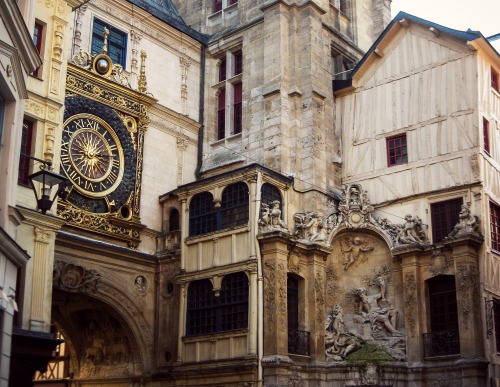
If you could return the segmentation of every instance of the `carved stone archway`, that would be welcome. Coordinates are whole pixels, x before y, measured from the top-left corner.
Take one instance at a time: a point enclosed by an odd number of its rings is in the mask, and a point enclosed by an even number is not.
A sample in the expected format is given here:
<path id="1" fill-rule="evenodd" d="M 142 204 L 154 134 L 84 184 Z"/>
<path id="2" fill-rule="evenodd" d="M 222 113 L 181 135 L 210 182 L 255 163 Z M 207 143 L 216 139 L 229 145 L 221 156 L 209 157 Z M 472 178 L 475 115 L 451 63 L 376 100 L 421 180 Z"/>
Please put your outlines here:
<path id="1" fill-rule="evenodd" d="M 152 363 L 153 333 L 139 306 L 131 297 L 129 290 L 107 279 L 96 270 L 90 270 L 75 264 L 56 261 L 54 275 L 54 283 L 52 309 L 52 319 L 56 326 L 61 330 L 67 341 L 71 353 L 70 372 L 77 378 L 101 377 L 106 378 L 110 377 L 123 380 L 140 376 L 150 372 Z"/>

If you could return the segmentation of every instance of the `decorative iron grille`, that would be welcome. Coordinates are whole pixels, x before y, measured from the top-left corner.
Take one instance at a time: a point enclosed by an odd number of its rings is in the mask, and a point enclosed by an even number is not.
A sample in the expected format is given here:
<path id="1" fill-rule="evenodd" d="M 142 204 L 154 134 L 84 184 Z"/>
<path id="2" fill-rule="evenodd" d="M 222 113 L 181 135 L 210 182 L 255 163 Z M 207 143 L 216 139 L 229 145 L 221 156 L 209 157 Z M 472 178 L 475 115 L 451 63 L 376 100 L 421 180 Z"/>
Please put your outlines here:
<path id="1" fill-rule="evenodd" d="M 460 355 L 459 331 L 443 331 L 441 332 L 436 332 L 428 333 L 424 334 L 424 349 L 426 358 L 433 357 L 455 355 Z"/>
<path id="2" fill-rule="evenodd" d="M 297 330 L 290 330 L 288 333 L 288 352 L 291 354 L 304 355 L 309 356 L 309 332 L 305 331 Z"/>

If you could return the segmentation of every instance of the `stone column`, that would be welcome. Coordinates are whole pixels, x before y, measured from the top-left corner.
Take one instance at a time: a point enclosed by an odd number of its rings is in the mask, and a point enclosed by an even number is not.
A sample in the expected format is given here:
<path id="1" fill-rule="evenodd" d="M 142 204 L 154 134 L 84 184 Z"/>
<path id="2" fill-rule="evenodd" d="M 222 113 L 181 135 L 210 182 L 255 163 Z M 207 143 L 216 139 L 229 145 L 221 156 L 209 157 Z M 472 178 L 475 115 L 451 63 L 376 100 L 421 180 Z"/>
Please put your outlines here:
<path id="1" fill-rule="evenodd" d="M 50 332 L 51 316 L 53 267 L 54 259 L 54 249 L 56 233 L 66 222 L 54 216 L 48 215 L 42 215 L 41 213 L 23 208 L 18 208 L 25 218 L 18 234 L 19 244 L 26 248 L 32 258 L 26 265 L 24 279 L 25 283 L 24 290 L 23 305 L 19 307 L 22 320 L 22 328 L 35 331 L 46 332 Z"/>
<path id="2" fill-rule="evenodd" d="M 258 315 L 257 310 L 258 306 L 257 275 L 257 267 L 252 267 L 249 271 L 249 288 L 250 292 L 249 313 L 249 341 L 248 346 L 250 355 L 254 355 L 257 354 L 257 329 L 258 321 L 257 319 Z"/>
<path id="3" fill-rule="evenodd" d="M 186 284 L 187 283 L 183 282 L 179 284 L 180 289 L 179 316 L 178 344 L 177 362 L 181 363 L 183 360 L 183 341 L 182 339 L 184 335 L 185 324 L 186 318 Z"/>
<path id="4" fill-rule="evenodd" d="M 261 245 L 261 252 L 263 264 L 264 286 L 264 356 L 279 355 L 284 356 L 288 356 L 288 334 L 287 311 L 287 259 L 288 251 L 287 242 L 282 232 L 274 232 L 260 237 Z"/>
<path id="5" fill-rule="evenodd" d="M 461 357 L 483 356 L 483 337 L 481 319 L 480 315 L 481 311 L 480 307 L 482 300 L 479 293 L 478 253 L 479 246 L 482 242 L 479 238 L 472 236 L 457 238 L 445 244 L 452 247 L 454 263 L 457 300 L 457 306 L 460 340 L 460 351 Z"/>

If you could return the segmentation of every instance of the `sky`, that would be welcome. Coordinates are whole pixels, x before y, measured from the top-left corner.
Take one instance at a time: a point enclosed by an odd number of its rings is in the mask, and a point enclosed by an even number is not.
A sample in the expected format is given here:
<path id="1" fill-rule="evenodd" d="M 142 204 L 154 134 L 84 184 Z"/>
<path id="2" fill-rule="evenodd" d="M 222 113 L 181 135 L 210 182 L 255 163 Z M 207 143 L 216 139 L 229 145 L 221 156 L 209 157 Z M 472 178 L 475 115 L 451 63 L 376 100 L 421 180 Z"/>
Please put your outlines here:
<path id="1" fill-rule="evenodd" d="M 461 30 L 466 30 L 469 28 L 480 31 L 486 37 L 500 33 L 500 0 L 397 0 L 393 0 L 391 6 L 393 18 L 400 10 L 405 12 L 450 28 Z"/>

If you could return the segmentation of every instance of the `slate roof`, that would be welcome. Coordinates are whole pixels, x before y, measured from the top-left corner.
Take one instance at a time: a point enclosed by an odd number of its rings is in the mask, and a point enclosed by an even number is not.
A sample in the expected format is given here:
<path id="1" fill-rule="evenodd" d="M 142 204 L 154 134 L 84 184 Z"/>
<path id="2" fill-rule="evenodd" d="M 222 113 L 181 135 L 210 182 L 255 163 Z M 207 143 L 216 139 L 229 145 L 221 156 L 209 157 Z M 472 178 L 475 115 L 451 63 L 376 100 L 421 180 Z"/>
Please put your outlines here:
<path id="1" fill-rule="evenodd" d="M 171 0 L 127 0 L 131 3 L 139 7 L 148 12 L 152 15 L 170 25 L 201 43 L 206 44 L 208 41 L 208 36 L 195 30 L 186 24 L 173 4 Z"/>

